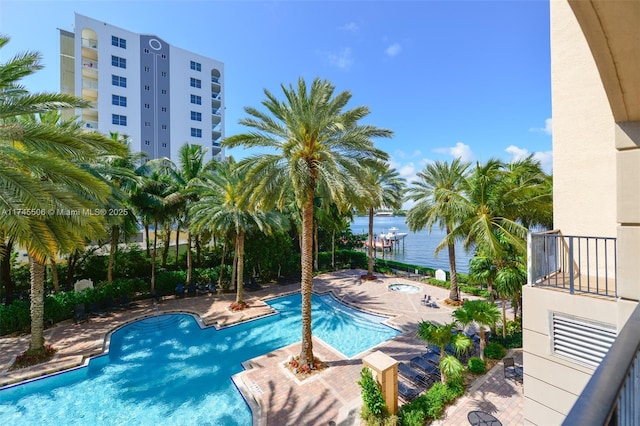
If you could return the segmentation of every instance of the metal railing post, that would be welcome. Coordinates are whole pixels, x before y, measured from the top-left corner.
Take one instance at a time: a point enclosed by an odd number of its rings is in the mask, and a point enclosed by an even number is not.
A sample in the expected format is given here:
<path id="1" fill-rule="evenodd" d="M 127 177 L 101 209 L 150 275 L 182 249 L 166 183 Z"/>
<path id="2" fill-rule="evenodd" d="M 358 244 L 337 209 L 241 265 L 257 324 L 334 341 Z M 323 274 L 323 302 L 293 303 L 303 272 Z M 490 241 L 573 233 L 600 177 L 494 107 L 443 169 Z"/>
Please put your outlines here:
<path id="1" fill-rule="evenodd" d="M 574 271 L 573 267 L 574 261 L 573 256 L 574 258 L 573 251 L 573 238 L 569 236 L 569 272 L 570 290 L 570 294 L 574 294 Z"/>

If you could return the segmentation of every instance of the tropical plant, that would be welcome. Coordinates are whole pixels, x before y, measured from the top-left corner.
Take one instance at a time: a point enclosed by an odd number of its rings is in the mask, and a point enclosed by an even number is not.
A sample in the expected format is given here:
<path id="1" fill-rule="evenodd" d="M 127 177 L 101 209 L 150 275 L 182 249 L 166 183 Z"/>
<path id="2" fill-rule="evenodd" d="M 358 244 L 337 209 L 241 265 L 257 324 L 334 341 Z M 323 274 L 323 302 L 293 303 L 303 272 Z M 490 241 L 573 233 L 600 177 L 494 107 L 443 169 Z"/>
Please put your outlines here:
<path id="1" fill-rule="evenodd" d="M 326 80 L 315 79 L 308 89 L 305 79 L 299 78 L 297 86 L 281 86 L 286 100 L 281 102 L 268 90 L 263 91 L 267 99 L 262 102 L 268 113 L 246 106 L 245 111 L 251 117 L 240 120 L 241 124 L 253 129 L 252 133 L 238 134 L 227 139 L 222 143 L 229 147 L 268 148 L 272 152 L 251 156 L 241 164 L 246 170 L 246 188 L 245 197 L 253 204 L 258 204 L 265 210 L 274 205 L 282 211 L 291 193 L 302 216 L 301 248 L 302 337 L 301 352 L 299 358 L 300 364 L 310 364 L 313 360 L 311 317 L 314 200 L 317 192 L 326 196 L 341 209 L 364 193 L 365 184 L 363 176 L 366 167 L 377 168 L 389 156 L 373 146 L 372 138 L 392 136 L 391 131 L 370 125 L 362 125 L 357 122 L 369 114 L 369 110 L 365 106 L 344 110 L 352 96 L 347 90 L 334 96 L 335 87 Z"/>
<path id="2" fill-rule="evenodd" d="M 416 202 L 407 214 L 406 222 L 410 230 L 414 232 L 427 228 L 430 234 L 435 223 L 446 232 L 446 236 L 442 243 L 436 248 L 436 255 L 445 245 L 448 250 L 450 273 L 450 287 L 449 300 L 459 301 L 459 294 L 457 282 L 457 273 L 455 253 L 455 238 L 448 238 L 462 219 L 461 212 L 465 203 L 464 193 L 467 189 L 466 173 L 469 167 L 469 163 L 462 162 L 458 157 L 450 163 L 438 161 L 427 165 L 423 171 L 418 174 L 418 180 L 413 182 L 408 192 L 408 198 Z"/>
<path id="3" fill-rule="evenodd" d="M 237 306 L 243 304 L 244 255 L 245 235 L 255 229 L 269 234 L 274 230 L 286 230 L 287 223 L 284 216 L 278 212 L 272 211 L 265 212 L 257 209 L 250 209 L 240 202 L 240 194 L 245 181 L 244 175 L 236 169 L 236 164 L 231 156 L 228 161 L 214 164 L 214 172 L 201 177 L 201 181 L 192 187 L 198 195 L 198 199 L 190 205 L 188 212 L 195 230 L 206 229 L 217 235 L 233 235 L 235 242 L 235 255 L 237 267 L 236 302 Z"/>
<path id="4" fill-rule="evenodd" d="M 29 256 L 31 280 L 31 336 L 29 351 L 35 353 L 44 351 L 44 276 L 46 260 L 61 252 L 68 252 L 83 246 L 86 238 L 95 238 L 102 233 L 104 221 L 98 216 L 84 213 L 103 206 L 111 193 L 107 184 L 87 171 L 82 165 L 92 162 L 100 155 L 121 153 L 120 149 L 102 135 L 85 131 L 80 124 L 72 120 L 54 122 L 46 114 L 61 109 L 85 108 L 90 104 L 73 96 L 48 93 L 31 94 L 20 84 L 20 80 L 42 68 L 39 53 L 28 52 L 15 56 L 0 66 L 0 142 L 0 209 L 9 212 L 0 219 L 0 230 L 6 238 L 12 238 L 26 249 Z M 10 40 L 6 37 L 0 37 L 0 49 Z"/>
<path id="5" fill-rule="evenodd" d="M 357 382 L 361 389 L 364 406 L 361 414 L 367 425 L 368 424 L 380 424 L 389 413 L 385 403 L 381 388 L 377 381 L 374 379 L 371 371 L 367 366 L 361 369 L 361 379 Z"/>
<path id="6" fill-rule="evenodd" d="M 428 344 L 437 346 L 440 350 L 440 354 L 441 378 L 443 383 L 447 383 L 447 373 L 453 374 L 452 379 L 459 375 L 461 371 L 464 371 L 464 367 L 457 358 L 446 354 L 446 348 L 451 347 L 458 355 L 467 350 L 472 344 L 468 336 L 461 333 L 454 333 L 456 326 L 455 322 L 442 325 L 430 322 L 420 321 L 416 335 Z"/>
<path id="7" fill-rule="evenodd" d="M 468 368 L 471 373 L 476 374 L 484 374 L 486 371 L 486 363 L 483 358 L 485 356 L 482 352 L 482 357 L 471 357 L 468 361 Z"/>
<path id="8" fill-rule="evenodd" d="M 486 345 L 486 338 L 485 327 L 487 326 L 493 329 L 500 319 L 500 310 L 492 303 L 482 300 L 469 300 L 453 312 L 454 319 L 464 326 L 471 324 L 476 324 L 477 326 L 480 339 L 480 358 L 484 360 L 484 349 Z"/>
<path id="9" fill-rule="evenodd" d="M 504 347 L 500 344 L 496 342 L 492 342 L 487 345 L 484 351 L 485 356 L 490 359 L 502 359 L 505 355 L 506 351 Z"/>
<path id="10" fill-rule="evenodd" d="M 373 251 L 375 250 L 373 238 L 374 210 L 382 208 L 393 209 L 399 209 L 402 205 L 403 196 L 405 185 L 405 181 L 400 177 L 398 172 L 385 163 L 382 167 L 366 169 L 366 178 L 368 182 L 366 197 L 359 204 L 367 208 L 369 217 L 368 252 L 368 277 L 373 277 Z"/>

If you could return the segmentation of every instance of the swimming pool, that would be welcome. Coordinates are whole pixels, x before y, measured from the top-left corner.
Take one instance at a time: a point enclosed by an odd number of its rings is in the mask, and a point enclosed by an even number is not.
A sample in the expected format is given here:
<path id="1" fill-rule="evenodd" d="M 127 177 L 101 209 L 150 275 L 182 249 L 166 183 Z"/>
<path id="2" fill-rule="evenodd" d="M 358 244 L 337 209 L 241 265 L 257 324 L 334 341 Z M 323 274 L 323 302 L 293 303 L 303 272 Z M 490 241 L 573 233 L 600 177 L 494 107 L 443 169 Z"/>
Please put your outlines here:
<path id="1" fill-rule="evenodd" d="M 112 334 L 108 354 L 93 358 L 86 367 L 0 390 L 0 423 L 4 425 L 43 425 L 55 419 L 56 423 L 68 425 L 155 425 L 159 424 L 202 425 L 252 425 L 251 412 L 230 377 L 242 370 L 241 362 L 285 346 L 300 340 L 300 293 L 267 301 L 280 313 L 219 330 L 212 327 L 202 329 L 193 316 L 186 314 L 171 314 L 155 316 L 126 325 Z M 313 333 L 349 358 L 396 335 L 400 332 L 381 323 L 385 318 L 350 309 L 329 296 L 312 296 Z"/>

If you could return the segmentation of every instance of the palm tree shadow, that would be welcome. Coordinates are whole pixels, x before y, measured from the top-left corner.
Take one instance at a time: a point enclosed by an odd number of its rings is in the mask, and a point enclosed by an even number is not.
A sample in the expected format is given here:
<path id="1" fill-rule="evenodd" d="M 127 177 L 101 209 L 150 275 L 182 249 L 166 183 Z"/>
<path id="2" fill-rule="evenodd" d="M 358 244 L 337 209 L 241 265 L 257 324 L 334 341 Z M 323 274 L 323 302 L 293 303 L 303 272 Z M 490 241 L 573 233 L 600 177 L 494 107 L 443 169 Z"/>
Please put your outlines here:
<path id="1" fill-rule="evenodd" d="M 329 391 L 325 389 L 313 400 L 303 403 L 298 395 L 299 391 L 290 386 L 286 393 L 286 397 L 282 399 L 283 402 L 276 401 L 275 394 L 276 390 L 276 386 L 273 381 L 269 381 L 269 397 L 267 403 L 267 424 L 290 425 L 314 425 L 327 424 L 329 420 L 326 409 L 318 402 L 330 397 Z"/>

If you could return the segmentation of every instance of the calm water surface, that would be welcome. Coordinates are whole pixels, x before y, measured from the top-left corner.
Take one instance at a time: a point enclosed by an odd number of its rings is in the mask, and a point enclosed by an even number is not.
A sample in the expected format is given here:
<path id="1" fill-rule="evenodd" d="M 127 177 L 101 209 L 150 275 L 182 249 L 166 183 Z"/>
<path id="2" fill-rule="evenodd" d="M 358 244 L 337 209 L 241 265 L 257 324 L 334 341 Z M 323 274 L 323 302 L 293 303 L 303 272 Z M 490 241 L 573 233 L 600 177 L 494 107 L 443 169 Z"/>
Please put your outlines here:
<path id="1" fill-rule="evenodd" d="M 387 233 L 391 227 L 399 228 L 397 232 L 408 233 L 404 240 L 399 246 L 399 250 L 388 251 L 384 252 L 384 258 L 406 263 L 449 271 L 449 262 L 447 250 L 442 250 L 436 257 L 434 253 L 435 249 L 445 236 L 445 232 L 434 227 L 430 235 L 426 230 L 415 233 L 410 232 L 405 221 L 405 217 L 381 217 L 374 217 L 374 234 Z M 461 245 L 456 245 L 456 265 L 459 272 L 468 273 L 468 262 L 474 253 L 466 253 Z M 368 217 L 356 217 L 350 226 L 353 233 L 368 233 Z M 375 257 L 383 258 L 383 253 L 378 250 Z"/>

